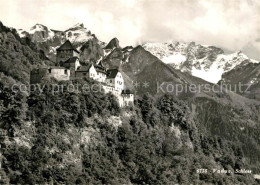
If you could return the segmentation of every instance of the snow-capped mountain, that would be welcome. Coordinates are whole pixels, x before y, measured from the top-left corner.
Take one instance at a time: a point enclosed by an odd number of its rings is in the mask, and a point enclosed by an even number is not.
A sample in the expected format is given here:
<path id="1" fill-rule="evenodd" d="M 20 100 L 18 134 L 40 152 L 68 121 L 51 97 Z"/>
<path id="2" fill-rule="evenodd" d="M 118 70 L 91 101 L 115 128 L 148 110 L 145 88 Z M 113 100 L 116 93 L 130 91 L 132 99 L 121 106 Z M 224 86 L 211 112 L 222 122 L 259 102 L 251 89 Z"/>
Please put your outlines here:
<path id="1" fill-rule="evenodd" d="M 143 45 L 144 48 L 160 59 L 165 63 L 171 66 L 184 72 L 188 72 L 194 76 L 201 78 L 205 80 L 213 83 L 217 83 L 221 78 L 222 74 L 231 70 L 235 67 L 243 62 L 250 63 L 258 63 L 258 61 L 250 59 L 244 54 L 241 51 L 230 54 L 225 54 L 223 50 L 219 48 L 212 46 L 208 46 L 197 44 L 194 42 L 187 43 L 175 42 L 170 42 L 168 43 L 147 43 Z"/>
<path id="2" fill-rule="evenodd" d="M 55 37 L 55 32 L 52 30 L 41 24 L 37 24 L 32 27 L 31 27 L 29 31 L 26 31 L 22 29 L 18 29 L 17 31 L 21 38 L 22 38 L 26 37 L 31 36 L 32 41 L 42 42 L 53 39 L 54 35 Z"/>
<path id="3" fill-rule="evenodd" d="M 94 35 L 90 33 L 92 32 L 86 28 L 85 28 L 83 24 L 77 24 L 73 26 L 65 31 L 60 31 L 49 29 L 49 28 L 45 26 L 40 24 L 36 24 L 28 31 L 27 31 L 20 29 L 17 30 L 21 38 L 28 36 L 28 34 L 32 36 L 33 41 L 42 42 L 49 40 L 53 40 L 55 36 L 56 37 L 62 36 L 63 39 L 69 40 L 73 43 L 78 42 L 76 43 L 82 42 L 80 43 L 85 42 L 94 37 Z"/>
<path id="4" fill-rule="evenodd" d="M 23 29 L 18 29 L 17 31 L 21 38 L 29 37 L 37 46 L 40 49 L 44 51 L 46 55 L 50 58 L 53 58 L 56 53 L 56 49 L 63 43 L 67 40 L 70 40 L 73 45 L 78 49 L 80 49 L 83 44 L 89 40 L 96 38 L 94 34 L 92 34 L 90 30 L 86 28 L 85 28 L 83 24 L 77 24 L 68 29 L 64 31 L 59 31 L 51 29 L 45 26 L 40 24 L 36 24 L 29 31 L 21 30 Z"/>
<path id="5" fill-rule="evenodd" d="M 68 29 L 64 32 L 65 38 L 66 40 L 70 40 L 72 44 L 73 43 L 83 43 L 88 41 L 89 40 L 94 38 L 94 35 L 90 33 L 92 32 L 86 28 L 85 28 L 83 24 L 77 24 L 72 27 Z"/>

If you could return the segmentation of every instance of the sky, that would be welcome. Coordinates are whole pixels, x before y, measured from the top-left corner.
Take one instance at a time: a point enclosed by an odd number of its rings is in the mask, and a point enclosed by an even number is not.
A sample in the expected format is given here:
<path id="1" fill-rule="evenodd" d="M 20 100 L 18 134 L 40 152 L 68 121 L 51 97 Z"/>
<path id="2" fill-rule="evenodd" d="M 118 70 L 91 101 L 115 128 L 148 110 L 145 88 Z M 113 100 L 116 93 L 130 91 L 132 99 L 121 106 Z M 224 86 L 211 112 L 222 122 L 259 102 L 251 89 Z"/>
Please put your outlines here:
<path id="1" fill-rule="evenodd" d="M 107 42 L 116 37 L 120 40 L 120 46 L 135 45 L 147 42 L 159 42 L 178 41 L 189 42 L 194 41 L 201 44 L 218 46 L 228 51 L 242 51 L 252 58 L 260 60 L 260 0 L 54 0 L 0 0 L 0 20 L 6 26 L 28 30 L 37 23 L 42 24 L 52 29 L 61 30 L 65 30 L 78 23 L 82 23 L 102 41 Z"/>

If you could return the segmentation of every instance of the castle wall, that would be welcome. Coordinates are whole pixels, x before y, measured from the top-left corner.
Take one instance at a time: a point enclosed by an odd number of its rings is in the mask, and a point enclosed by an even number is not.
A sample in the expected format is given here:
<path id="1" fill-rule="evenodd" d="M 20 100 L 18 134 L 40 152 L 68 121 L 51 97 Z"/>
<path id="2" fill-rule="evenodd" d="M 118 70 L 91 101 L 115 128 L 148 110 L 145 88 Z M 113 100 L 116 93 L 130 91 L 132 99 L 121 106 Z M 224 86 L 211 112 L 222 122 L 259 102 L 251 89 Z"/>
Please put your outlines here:
<path id="1" fill-rule="evenodd" d="M 134 102 L 134 94 L 121 94 L 121 98 L 122 96 L 121 101 L 123 102 L 121 102 L 123 106 L 133 106 Z"/>
<path id="2" fill-rule="evenodd" d="M 30 76 L 30 83 L 33 84 L 40 83 L 44 80 L 46 79 L 46 80 L 52 77 L 60 81 L 63 80 L 70 80 L 70 70 L 63 68 L 39 68 L 31 71 Z"/>
<path id="3" fill-rule="evenodd" d="M 97 76 L 97 72 L 94 67 L 93 65 L 92 65 L 89 70 L 89 77 L 95 80 L 96 80 Z"/>
<path id="4" fill-rule="evenodd" d="M 113 86 L 116 88 L 114 89 L 121 92 L 124 88 L 124 81 L 122 76 L 121 73 L 118 73 L 115 78 L 106 79 L 105 82 L 108 86 Z"/>
<path id="5" fill-rule="evenodd" d="M 93 65 L 88 69 L 90 70 L 86 71 L 75 71 L 75 75 L 77 79 L 83 78 L 86 77 L 90 78 L 94 80 L 96 80 L 97 73 Z"/>
<path id="6" fill-rule="evenodd" d="M 118 73 L 115 78 L 115 83 L 114 81 L 115 85 L 115 90 L 117 90 L 121 92 L 124 88 L 124 81 L 122 76 L 121 73 Z"/>
<path id="7" fill-rule="evenodd" d="M 115 88 L 113 86 L 103 85 L 104 93 L 112 93 L 117 99 L 120 107 L 129 106 L 133 106 L 134 104 L 134 94 L 123 94 L 121 93 L 122 91 L 115 90 Z"/>
<path id="8" fill-rule="evenodd" d="M 104 85 L 103 87 L 104 91 L 106 94 L 110 92 L 113 93 L 114 91 L 114 87 Z"/>
<path id="9" fill-rule="evenodd" d="M 78 58 L 75 62 L 76 63 L 63 63 L 63 65 L 62 66 L 68 69 L 70 69 L 70 79 L 72 80 L 76 78 L 76 74 L 75 73 L 76 70 L 80 65 Z"/>
<path id="10" fill-rule="evenodd" d="M 52 68 L 48 69 L 49 74 L 47 74 L 51 77 L 53 77 L 60 81 L 63 80 L 70 80 L 70 71 L 69 69 L 59 68 Z"/>

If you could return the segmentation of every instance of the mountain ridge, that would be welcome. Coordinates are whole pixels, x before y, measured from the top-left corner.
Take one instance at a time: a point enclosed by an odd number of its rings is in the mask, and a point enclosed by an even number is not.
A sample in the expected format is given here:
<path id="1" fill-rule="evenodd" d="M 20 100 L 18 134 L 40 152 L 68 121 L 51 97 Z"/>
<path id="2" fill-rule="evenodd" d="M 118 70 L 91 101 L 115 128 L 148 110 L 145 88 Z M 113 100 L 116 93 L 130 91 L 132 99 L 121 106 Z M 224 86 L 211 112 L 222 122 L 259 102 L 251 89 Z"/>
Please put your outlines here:
<path id="1" fill-rule="evenodd" d="M 198 44 L 194 42 L 185 43 L 177 42 L 167 42 L 165 43 L 146 43 L 142 46 L 148 51 L 149 51 L 160 59 L 165 63 L 183 72 L 187 72 L 193 75 L 213 83 L 217 83 L 221 78 L 222 74 L 231 70 L 236 66 L 240 64 L 245 61 L 249 63 L 258 63 L 260 62 L 249 58 L 244 54 L 240 51 L 230 54 L 225 54 L 223 50 L 214 46 L 209 46 Z"/>

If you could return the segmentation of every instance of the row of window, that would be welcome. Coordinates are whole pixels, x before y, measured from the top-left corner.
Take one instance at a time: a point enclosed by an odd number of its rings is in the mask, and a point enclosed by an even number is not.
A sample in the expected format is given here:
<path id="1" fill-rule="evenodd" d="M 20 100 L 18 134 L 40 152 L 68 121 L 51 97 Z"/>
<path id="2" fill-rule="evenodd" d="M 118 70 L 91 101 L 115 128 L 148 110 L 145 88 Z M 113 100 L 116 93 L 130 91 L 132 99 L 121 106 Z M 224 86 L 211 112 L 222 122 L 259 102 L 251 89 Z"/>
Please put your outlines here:
<path id="1" fill-rule="evenodd" d="M 101 73 L 97 72 L 97 75 L 106 76 L 104 73 Z"/>

